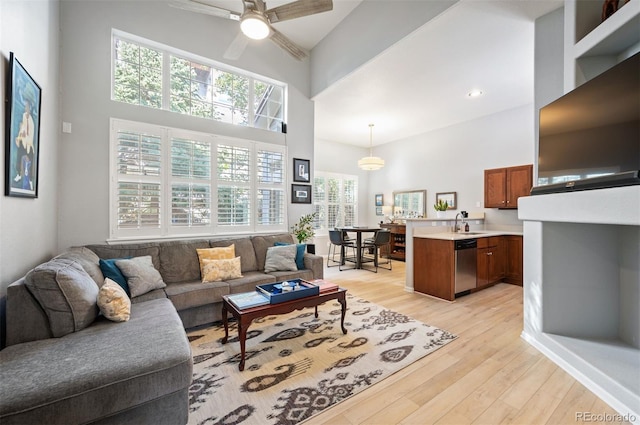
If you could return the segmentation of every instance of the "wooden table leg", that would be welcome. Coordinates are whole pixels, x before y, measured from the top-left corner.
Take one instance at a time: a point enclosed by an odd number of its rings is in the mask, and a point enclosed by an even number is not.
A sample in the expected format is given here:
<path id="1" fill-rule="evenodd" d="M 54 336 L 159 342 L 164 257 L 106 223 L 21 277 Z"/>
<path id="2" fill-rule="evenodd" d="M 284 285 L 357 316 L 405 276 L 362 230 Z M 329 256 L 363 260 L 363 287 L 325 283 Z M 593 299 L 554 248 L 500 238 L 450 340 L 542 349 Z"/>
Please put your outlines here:
<path id="1" fill-rule="evenodd" d="M 318 306 L 315 306 L 315 318 L 318 318 Z"/>
<path id="2" fill-rule="evenodd" d="M 246 340 L 247 330 L 250 322 L 245 324 L 241 317 L 238 321 L 238 332 L 241 351 L 241 360 L 239 364 L 239 370 L 243 372 L 245 364 L 246 344 Z"/>
<path id="3" fill-rule="evenodd" d="M 222 320 L 225 332 L 225 335 L 221 342 L 224 344 L 227 342 L 228 338 L 228 320 L 227 316 L 228 312 L 227 311 L 227 306 L 225 301 L 223 301 L 222 306 Z"/>
<path id="4" fill-rule="evenodd" d="M 347 330 L 344 325 L 344 321 L 346 314 L 347 307 L 346 304 L 346 296 L 345 298 L 344 295 L 338 299 L 338 301 L 341 305 L 341 326 L 343 334 L 347 334 Z"/>

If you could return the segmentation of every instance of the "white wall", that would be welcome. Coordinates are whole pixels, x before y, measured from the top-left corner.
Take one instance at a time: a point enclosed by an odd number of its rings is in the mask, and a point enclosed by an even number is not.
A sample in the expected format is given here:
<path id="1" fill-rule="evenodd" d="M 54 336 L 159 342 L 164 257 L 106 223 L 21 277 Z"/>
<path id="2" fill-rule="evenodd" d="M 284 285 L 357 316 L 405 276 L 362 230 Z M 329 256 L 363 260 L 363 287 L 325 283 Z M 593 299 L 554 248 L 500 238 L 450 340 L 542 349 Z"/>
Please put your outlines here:
<path id="1" fill-rule="evenodd" d="M 59 2 L 44 0 L 23 1 L 2 0 L 0 4 L 0 48 L 2 55 L 2 65 L 0 69 L 0 100 L 5 98 L 9 53 L 13 51 L 16 57 L 42 89 L 40 132 L 40 154 L 38 198 L 32 199 L 0 196 L 0 297 L 5 295 L 8 284 L 23 275 L 39 261 L 49 258 L 56 251 L 57 225 L 59 114 L 59 74 L 58 70 L 59 18 Z M 0 102 L 1 132 L 3 139 L 5 134 L 5 102 Z M 4 164 L 4 147 L 0 152 L 0 163 Z"/>
<path id="2" fill-rule="evenodd" d="M 72 123 L 73 133 L 63 135 L 61 150 L 63 168 L 60 177 L 60 204 L 59 249 L 74 245 L 105 241 L 109 236 L 108 193 L 109 185 L 108 176 L 109 117 L 113 117 L 248 139 L 288 145 L 289 180 L 292 179 L 292 158 L 313 158 L 313 104 L 309 99 L 309 63 L 295 60 L 268 40 L 251 42 L 239 60 L 228 64 L 289 84 L 288 135 L 241 127 L 183 115 L 110 101 L 111 30 L 114 28 L 217 61 L 224 62 L 223 53 L 239 31 L 238 23 L 169 7 L 166 1 L 148 1 L 132 2 L 97 1 L 85 2 L 63 0 L 61 6 L 62 60 L 62 120 Z M 296 221 L 301 214 L 311 212 L 311 205 L 289 205 L 289 222 Z"/>
<path id="3" fill-rule="evenodd" d="M 360 192 L 359 205 L 360 224 L 372 225 L 380 221 L 380 217 L 375 215 L 374 197 L 376 193 L 384 193 L 385 204 L 391 201 L 393 191 L 427 189 L 427 217 L 434 217 L 433 203 L 437 192 L 457 192 L 458 210 L 485 212 L 485 225 L 495 228 L 516 226 L 521 231 L 522 225 L 517 218 L 517 211 L 490 209 L 484 209 L 484 169 L 531 164 L 534 158 L 534 119 L 533 105 L 524 106 L 373 148 L 374 154 L 385 159 L 385 168 L 374 172 L 360 172 L 362 182 L 366 182 L 366 193 Z M 338 170 L 342 172 L 357 171 L 357 160 L 366 154 L 367 150 L 339 144 L 332 145 L 322 141 L 316 150 L 316 170 Z"/>
<path id="4" fill-rule="evenodd" d="M 370 1 L 365 0 L 346 17 L 314 48 L 311 60 L 312 96 L 316 96 L 331 85 L 347 75 L 458 2 L 458 0 L 418 1 L 411 0 Z"/>

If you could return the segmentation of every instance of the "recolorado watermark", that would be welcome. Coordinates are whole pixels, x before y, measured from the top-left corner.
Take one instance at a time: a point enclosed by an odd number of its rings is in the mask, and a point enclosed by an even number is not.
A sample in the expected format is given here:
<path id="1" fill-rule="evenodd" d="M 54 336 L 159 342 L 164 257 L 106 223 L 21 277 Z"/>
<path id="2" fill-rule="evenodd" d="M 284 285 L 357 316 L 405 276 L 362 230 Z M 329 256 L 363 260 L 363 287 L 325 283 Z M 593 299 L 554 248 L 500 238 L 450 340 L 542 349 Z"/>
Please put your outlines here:
<path id="1" fill-rule="evenodd" d="M 633 423 L 637 421 L 637 417 L 632 414 L 628 414 L 624 415 L 616 413 L 613 414 L 609 413 L 600 413 L 600 414 L 589 412 L 576 412 L 575 418 L 576 422 L 583 422 L 587 423 L 592 422 L 605 423 L 612 422 L 618 423 L 622 422 L 626 422 Z"/>

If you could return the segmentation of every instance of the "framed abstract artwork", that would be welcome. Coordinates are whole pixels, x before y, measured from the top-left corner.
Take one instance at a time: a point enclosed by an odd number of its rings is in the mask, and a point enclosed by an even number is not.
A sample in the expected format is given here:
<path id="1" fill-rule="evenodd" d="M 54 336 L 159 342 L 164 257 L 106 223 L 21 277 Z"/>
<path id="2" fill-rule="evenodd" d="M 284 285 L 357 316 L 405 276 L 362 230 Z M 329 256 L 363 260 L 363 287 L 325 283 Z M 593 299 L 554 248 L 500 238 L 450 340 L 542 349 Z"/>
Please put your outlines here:
<path id="1" fill-rule="evenodd" d="M 312 200 L 311 199 L 311 191 L 312 185 L 302 185 L 292 184 L 291 202 L 293 203 L 310 204 Z"/>
<path id="2" fill-rule="evenodd" d="M 293 160 L 294 174 L 294 179 L 293 177 L 294 182 L 298 182 L 309 183 L 310 181 L 310 160 L 294 158 Z"/>
<path id="3" fill-rule="evenodd" d="M 5 127 L 5 196 L 11 196 L 37 198 L 38 194 L 40 147 L 39 137 L 41 109 L 41 88 L 16 58 L 13 52 L 10 52 L 10 63 L 7 88 L 7 101 Z"/>

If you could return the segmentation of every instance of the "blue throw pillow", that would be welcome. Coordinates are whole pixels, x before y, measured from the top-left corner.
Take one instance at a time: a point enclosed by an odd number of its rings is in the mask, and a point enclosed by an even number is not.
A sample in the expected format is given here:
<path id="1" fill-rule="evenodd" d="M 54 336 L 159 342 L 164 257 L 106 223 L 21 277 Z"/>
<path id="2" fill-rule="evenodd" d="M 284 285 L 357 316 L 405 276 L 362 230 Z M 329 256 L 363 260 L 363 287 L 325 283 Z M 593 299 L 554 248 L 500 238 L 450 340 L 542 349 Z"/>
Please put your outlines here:
<path id="1" fill-rule="evenodd" d="M 295 260 L 298 270 L 302 270 L 305 269 L 304 262 L 304 254 L 306 250 L 306 244 L 296 244 L 297 248 Z M 273 246 L 291 245 L 289 243 L 279 242 L 275 242 Z"/>
<path id="2" fill-rule="evenodd" d="M 99 266 L 105 278 L 109 278 L 115 282 L 124 289 L 128 296 L 131 297 L 130 290 L 127 281 L 125 277 L 121 271 L 117 266 L 115 262 L 119 260 L 125 259 L 129 259 L 132 257 L 128 257 L 124 258 L 117 258 L 104 260 L 102 259 L 99 260 Z"/>

